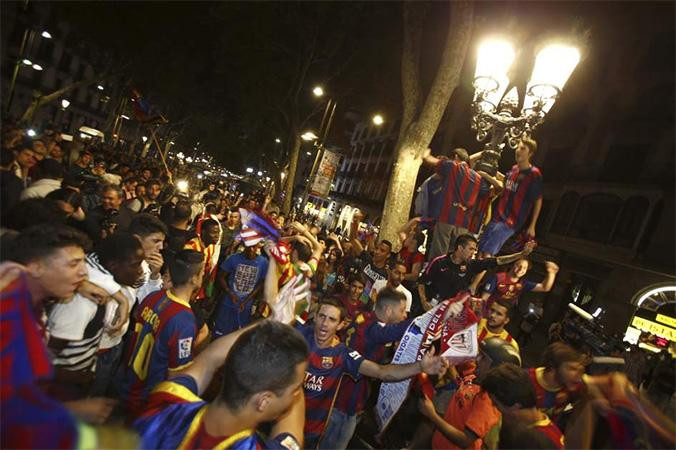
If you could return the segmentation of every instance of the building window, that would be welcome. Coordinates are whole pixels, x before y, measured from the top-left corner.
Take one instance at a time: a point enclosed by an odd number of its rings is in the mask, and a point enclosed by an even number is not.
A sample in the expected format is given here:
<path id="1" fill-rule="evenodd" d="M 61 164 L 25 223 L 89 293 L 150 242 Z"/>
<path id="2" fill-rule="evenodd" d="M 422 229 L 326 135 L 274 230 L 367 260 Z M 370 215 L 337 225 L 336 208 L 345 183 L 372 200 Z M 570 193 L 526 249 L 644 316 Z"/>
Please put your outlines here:
<path id="1" fill-rule="evenodd" d="M 620 215 L 617 228 L 612 238 L 612 244 L 628 248 L 632 247 L 638 236 L 642 224 L 647 219 L 646 215 L 649 207 L 649 201 L 644 197 L 637 196 L 630 198 L 625 202 Z"/>
<path id="2" fill-rule="evenodd" d="M 568 234 L 569 236 L 588 240 L 601 243 L 608 243 L 615 223 L 621 211 L 623 203 L 622 199 L 617 196 L 608 194 L 599 193 L 588 195 L 582 198 L 571 228 Z"/>
<path id="3" fill-rule="evenodd" d="M 555 217 L 550 229 L 550 232 L 564 235 L 569 228 L 576 210 L 580 197 L 578 193 L 572 191 L 564 194 L 560 201 Z M 541 220 L 537 221 L 541 223 Z"/>

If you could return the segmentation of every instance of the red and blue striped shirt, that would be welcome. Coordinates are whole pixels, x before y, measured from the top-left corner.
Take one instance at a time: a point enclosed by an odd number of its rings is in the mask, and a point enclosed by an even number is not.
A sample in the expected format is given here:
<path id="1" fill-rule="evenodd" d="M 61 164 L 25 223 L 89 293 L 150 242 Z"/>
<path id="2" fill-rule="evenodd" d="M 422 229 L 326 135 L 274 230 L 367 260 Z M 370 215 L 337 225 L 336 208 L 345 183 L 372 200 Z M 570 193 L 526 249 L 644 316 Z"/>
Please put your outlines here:
<path id="1" fill-rule="evenodd" d="M 195 316 L 189 304 L 166 290 L 160 290 L 148 295 L 137 308 L 134 317 L 134 330 L 130 338 L 123 366 L 124 372 L 121 389 L 123 398 L 126 398 L 128 409 L 132 416 L 137 416 L 145 405 L 146 399 L 155 385 L 167 379 L 170 372 L 182 369 L 192 361 L 194 340 L 197 332 Z"/>
<path id="2" fill-rule="evenodd" d="M 480 193 L 482 177 L 465 162 L 459 162 L 451 160 L 441 160 L 437 167 L 437 171 L 442 178 L 444 187 L 442 196 L 443 201 L 437 221 L 464 228 L 469 228 L 471 221 L 474 208 Z"/>
<path id="3" fill-rule="evenodd" d="M 364 359 L 358 351 L 351 350 L 336 337 L 330 346 L 325 348 L 319 348 L 315 340 L 313 325 L 297 327 L 308 344 L 310 351 L 304 383 L 304 388 L 306 407 L 306 417 L 304 430 L 305 442 L 305 448 L 314 448 L 318 445 L 325 427 L 326 422 L 334 405 L 335 400 L 343 375 L 347 374 L 356 380 L 360 379 L 359 369 Z"/>
<path id="4" fill-rule="evenodd" d="M 283 433 L 264 442 L 259 437 L 254 429 L 244 429 L 230 436 L 212 436 L 206 430 L 203 417 L 208 404 L 197 395 L 197 385 L 193 377 L 183 375 L 157 385 L 148 398 L 148 404 L 142 415 L 133 425 L 142 437 L 141 448 L 204 449 L 218 448 L 223 449 L 251 450 L 274 449 L 286 450 L 299 448 L 297 441 L 289 433 Z"/>
<path id="5" fill-rule="evenodd" d="M 387 324 L 378 321 L 375 312 L 371 311 L 359 316 L 348 328 L 346 334 L 346 343 L 349 348 L 357 351 L 367 359 L 381 364 L 385 355 L 385 345 L 401 339 L 412 320 L 406 320 L 393 324 Z M 355 415 L 363 410 L 368 396 L 368 380 L 362 378 L 356 381 L 348 377 L 343 377 L 335 405 L 336 409 L 350 415 Z"/>
<path id="6" fill-rule="evenodd" d="M 510 228 L 519 229 L 526 221 L 535 203 L 542 195 L 542 175 L 538 167 L 532 166 L 528 169 L 520 170 L 518 165 L 514 165 L 510 171 L 505 177 L 504 188 L 498 200 L 492 220 L 506 223 Z"/>

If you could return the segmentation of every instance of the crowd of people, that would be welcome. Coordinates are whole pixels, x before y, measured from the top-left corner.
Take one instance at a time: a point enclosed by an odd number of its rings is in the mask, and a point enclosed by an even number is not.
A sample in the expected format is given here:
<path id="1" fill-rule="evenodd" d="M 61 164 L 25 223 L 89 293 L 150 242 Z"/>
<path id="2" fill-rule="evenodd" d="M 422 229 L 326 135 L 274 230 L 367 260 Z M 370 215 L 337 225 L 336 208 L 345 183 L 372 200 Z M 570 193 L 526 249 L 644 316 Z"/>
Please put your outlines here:
<path id="1" fill-rule="evenodd" d="M 558 339 L 545 348 L 540 366 L 522 367 L 521 338 L 508 331 L 522 293 L 551 291 L 559 268 L 553 260 L 544 262 L 544 279 L 528 280 L 537 220 L 542 202 L 542 174 L 530 161 L 538 145 L 525 138 L 515 152 L 515 166 L 505 175 L 473 169 L 480 156 L 458 148 L 447 156 L 425 153 L 422 160 L 436 172 L 421 185 L 415 207 L 417 215 L 401 227 L 396 243 L 361 230 L 362 216 L 356 215 L 349 230 L 323 228 L 305 219 L 301 210 L 285 215 L 266 193 L 205 180 L 204 190 L 180 191 L 171 168 L 140 158 L 121 157 L 111 148 L 91 147 L 68 153 L 57 135 L 27 137 L 19 127 L 4 127 L 0 169 L 2 348 L 2 448 L 98 447 L 103 448 L 327 448 L 634 448 L 674 446 L 674 423 L 650 403 L 623 373 L 593 374 L 590 357 Z M 393 420 L 382 421 L 383 387 L 413 380 Z M 403 348 L 417 336 L 423 337 L 417 357 L 405 362 Z M 447 346 L 475 349 L 462 359 L 448 357 Z M 474 326 L 475 334 L 451 333 L 440 323 L 464 332 Z M 502 250 L 511 236 L 514 251 Z"/>

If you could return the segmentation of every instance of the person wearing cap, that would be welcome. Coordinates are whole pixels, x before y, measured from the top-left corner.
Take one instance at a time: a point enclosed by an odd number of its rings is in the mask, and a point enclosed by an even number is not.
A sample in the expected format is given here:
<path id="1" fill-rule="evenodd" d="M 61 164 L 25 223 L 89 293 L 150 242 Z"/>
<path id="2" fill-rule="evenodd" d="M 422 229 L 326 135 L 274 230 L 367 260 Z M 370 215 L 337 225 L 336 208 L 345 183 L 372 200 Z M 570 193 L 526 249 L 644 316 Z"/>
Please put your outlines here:
<path id="1" fill-rule="evenodd" d="M 36 166 L 38 179 L 28 187 L 22 191 L 20 198 L 22 200 L 30 198 L 41 198 L 45 197 L 51 192 L 61 188 L 61 183 L 64 177 L 65 171 L 64 167 L 58 162 L 52 159 L 42 159 Z"/>
<path id="2" fill-rule="evenodd" d="M 432 438 L 431 448 L 436 449 L 479 448 L 496 448 L 499 434 L 501 418 L 500 413 L 493 404 L 487 392 L 481 390 L 480 385 L 475 383 L 476 379 L 486 374 L 488 370 L 503 363 L 521 365 L 521 359 L 518 351 L 509 343 L 499 338 L 494 337 L 483 340 L 480 344 L 480 352 L 476 360 L 461 364 L 457 369 L 464 376 L 458 389 L 453 396 L 443 417 L 438 414 L 431 399 L 424 396 L 419 402 L 419 409 L 435 426 L 436 430 Z"/>

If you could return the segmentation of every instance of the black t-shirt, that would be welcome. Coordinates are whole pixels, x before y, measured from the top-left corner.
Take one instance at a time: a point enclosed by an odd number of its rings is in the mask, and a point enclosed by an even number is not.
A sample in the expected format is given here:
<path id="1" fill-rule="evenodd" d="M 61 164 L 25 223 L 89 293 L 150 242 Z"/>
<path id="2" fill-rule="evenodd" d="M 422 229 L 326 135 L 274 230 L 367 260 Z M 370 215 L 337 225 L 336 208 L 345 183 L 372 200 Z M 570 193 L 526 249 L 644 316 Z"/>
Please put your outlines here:
<path id="1" fill-rule="evenodd" d="M 459 264 L 454 263 L 449 255 L 446 255 L 433 261 L 421 276 L 420 280 L 426 287 L 426 292 L 429 300 L 436 297 L 440 300 L 452 298 L 460 292 L 468 289 L 475 275 L 483 271 L 497 266 L 496 258 L 488 258 L 481 260 L 473 259 L 467 263 Z"/>
<path id="2" fill-rule="evenodd" d="M 389 267 L 389 260 L 386 260 L 383 267 L 376 267 L 373 261 L 372 255 L 368 251 L 363 251 L 358 258 L 361 260 L 361 272 L 365 277 L 367 282 L 362 297 L 362 301 L 365 301 L 368 297 L 370 300 L 370 296 L 373 285 L 376 281 L 387 279 L 387 270 Z"/>

